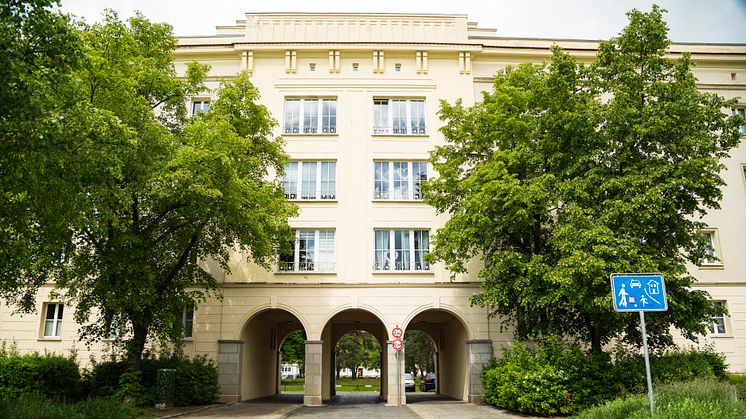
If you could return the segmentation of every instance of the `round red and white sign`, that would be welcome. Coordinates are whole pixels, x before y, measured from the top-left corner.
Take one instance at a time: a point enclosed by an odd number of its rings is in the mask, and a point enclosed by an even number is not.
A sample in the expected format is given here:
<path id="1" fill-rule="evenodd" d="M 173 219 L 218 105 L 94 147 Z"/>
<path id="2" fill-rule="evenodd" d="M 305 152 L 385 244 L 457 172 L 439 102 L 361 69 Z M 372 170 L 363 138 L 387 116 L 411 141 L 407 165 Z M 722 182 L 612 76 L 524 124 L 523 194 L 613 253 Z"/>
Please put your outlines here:
<path id="1" fill-rule="evenodd" d="M 393 340 L 392 343 L 392 348 L 397 351 L 401 350 L 403 348 L 403 344 L 402 340 L 398 339 Z"/>
<path id="2" fill-rule="evenodd" d="M 403 335 L 403 330 L 399 327 L 394 327 L 396 328 L 392 329 L 392 335 L 393 337 L 398 339 L 402 337 Z"/>

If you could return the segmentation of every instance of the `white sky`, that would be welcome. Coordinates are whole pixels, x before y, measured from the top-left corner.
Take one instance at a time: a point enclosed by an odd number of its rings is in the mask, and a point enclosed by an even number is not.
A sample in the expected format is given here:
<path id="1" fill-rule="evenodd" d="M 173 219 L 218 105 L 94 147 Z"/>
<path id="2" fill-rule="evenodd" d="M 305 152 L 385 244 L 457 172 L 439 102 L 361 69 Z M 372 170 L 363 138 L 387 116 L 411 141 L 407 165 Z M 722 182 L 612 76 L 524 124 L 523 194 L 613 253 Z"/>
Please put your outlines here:
<path id="1" fill-rule="evenodd" d="M 471 0 L 326 0 L 243 0 L 61 0 L 62 10 L 84 18 L 89 23 L 100 20 L 104 7 L 116 10 L 122 18 L 131 16 L 134 10 L 139 10 L 152 21 L 172 23 L 175 35 L 215 35 L 215 26 L 232 24 L 249 12 L 375 12 L 452 13 L 467 14 L 470 21 L 477 21 L 480 27 L 496 28 L 498 36 L 519 37 L 594 39 L 607 39 L 617 34 L 626 24 L 625 12 L 633 7 L 648 11 L 653 1 L 643 0 Z M 669 11 L 666 15 L 670 30 L 670 39 L 679 42 L 732 43 L 746 43 L 746 0 L 657 0 L 658 4 Z"/>

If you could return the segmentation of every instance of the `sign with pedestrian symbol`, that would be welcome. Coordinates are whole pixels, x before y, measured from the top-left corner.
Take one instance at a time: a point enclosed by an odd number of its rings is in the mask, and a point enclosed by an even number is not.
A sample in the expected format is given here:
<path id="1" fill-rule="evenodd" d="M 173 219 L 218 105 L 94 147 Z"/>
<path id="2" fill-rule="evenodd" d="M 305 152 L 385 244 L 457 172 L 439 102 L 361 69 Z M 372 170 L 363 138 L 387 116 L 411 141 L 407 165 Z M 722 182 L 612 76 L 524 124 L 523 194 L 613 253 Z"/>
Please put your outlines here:
<path id="1" fill-rule="evenodd" d="M 667 301 L 665 291 L 665 283 L 661 274 L 611 274 L 611 280 L 612 296 L 614 309 L 619 312 L 660 311 L 667 311 Z"/>

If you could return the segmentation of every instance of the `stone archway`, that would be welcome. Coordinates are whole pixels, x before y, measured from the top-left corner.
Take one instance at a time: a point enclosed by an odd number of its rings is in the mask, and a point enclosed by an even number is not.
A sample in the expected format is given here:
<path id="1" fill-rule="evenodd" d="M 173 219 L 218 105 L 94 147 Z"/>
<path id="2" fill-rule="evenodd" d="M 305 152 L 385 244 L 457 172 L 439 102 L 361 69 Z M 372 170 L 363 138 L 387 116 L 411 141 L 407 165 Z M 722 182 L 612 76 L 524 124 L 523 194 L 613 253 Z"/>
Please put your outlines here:
<path id="1" fill-rule="evenodd" d="M 341 310 L 328 319 L 322 330 L 321 341 L 322 346 L 321 379 L 321 395 L 323 400 L 328 400 L 335 396 L 335 379 L 336 373 L 334 355 L 334 347 L 341 337 L 348 332 L 358 330 L 365 331 L 373 335 L 380 345 L 381 351 L 380 374 L 381 388 L 378 396 L 379 400 L 385 400 L 387 393 L 387 351 L 386 328 L 383 321 L 375 314 L 367 310 L 358 308 Z"/>
<path id="2" fill-rule="evenodd" d="M 307 333 L 301 320 L 289 311 L 278 308 L 264 310 L 255 314 L 245 322 L 238 341 L 220 341 L 220 362 L 221 372 L 225 364 L 232 364 L 228 361 L 237 361 L 237 377 L 221 375 L 221 388 L 237 385 L 238 400 L 250 400 L 280 394 L 280 346 L 285 337 L 297 330 L 302 330 Z"/>
<path id="3" fill-rule="evenodd" d="M 435 345 L 436 353 L 435 371 L 436 370 L 437 393 L 452 398 L 468 401 L 478 401 L 482 395 L 482 390 L 480 374 L 483 365 L 488 362 L 492 354 L 490 340 L 472 340 L 473 335 L 466 322 L 458 315 L 450 311 L 440 308 L 430 308 L 422 311 L 413 316 L 406 326 L 406 330 L 420 330 L 429 335 Z"/>

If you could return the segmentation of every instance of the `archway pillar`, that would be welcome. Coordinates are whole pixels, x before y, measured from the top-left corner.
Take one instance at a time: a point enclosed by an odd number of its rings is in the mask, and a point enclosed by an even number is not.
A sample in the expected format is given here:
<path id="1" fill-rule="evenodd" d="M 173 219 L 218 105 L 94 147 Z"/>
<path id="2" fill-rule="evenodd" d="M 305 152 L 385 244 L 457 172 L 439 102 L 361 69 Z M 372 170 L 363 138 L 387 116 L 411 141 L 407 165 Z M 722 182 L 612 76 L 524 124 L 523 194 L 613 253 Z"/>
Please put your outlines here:
<path id="1" fill-rule="evenodd" d="M 386 370 L 387 382 L 387 406 L 401 406 L 406 405 L 406 395 L 404 385 L 405 356 L 404 349 L 397 351 L 392 348 L 392 341 L 386 341 L 387 361 L 387 366 Z"/>
<path id="2" fill-rule="evenodd" d="M 305 382 L 304 405 L 309 406 L 322 406 L 322 347 L 323 341 L 316 341 L 306 340 L 305 345 Z"/>
<path id="3" fill-rule="evenodd" d="M 243 341 L 239 340 L 218 340 L 218 381 L 220 388 L 220 402 L 236 402 L 241 401 L 241 381 Z"/>
<path id="4" fill-rule="evenodd" d="M 491 340 L 470 340 L 466 342 L 467 346 L 468 360 L 468 401 L 472 403 L 479 403 L 484 396 L 484 391 L 481 376 L 481 372 L 484 366 L 489 363 L 493 355 L 492 348 L 492 344 Z"/>

